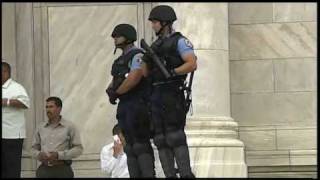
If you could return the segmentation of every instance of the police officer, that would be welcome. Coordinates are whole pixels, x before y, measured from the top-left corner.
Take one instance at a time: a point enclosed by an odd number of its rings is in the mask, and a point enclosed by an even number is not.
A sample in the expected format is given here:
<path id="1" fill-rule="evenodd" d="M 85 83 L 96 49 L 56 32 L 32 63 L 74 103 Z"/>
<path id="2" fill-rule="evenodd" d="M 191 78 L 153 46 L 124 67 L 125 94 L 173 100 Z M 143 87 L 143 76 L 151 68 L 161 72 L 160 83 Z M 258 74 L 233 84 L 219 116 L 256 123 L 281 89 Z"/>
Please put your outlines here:
<path id="1" fill-rule="evenodd" d="M 124 150 L 127 155 L 127 160 L 130 177 L 155 177 L 153 150 L 150 141 L 150 122 L 148 114 L 146 94 L 148 93 L 147 83 L 143 75 L 141 66 L 142 62 L 141 58 L 143 55 L 143 51 L 135 46 L 134 42 L 137 38 L 136 31 L 134 27 L 128 24 L 119 24 L 114 29 L 111 36 L 114 38 L 115 48 L 115 52 L 119 47 L 122 51 L 122 55 L 114 61 L 111 72 L 113 79 L 106 91 L 109 97 L 110 104 L 116 104 L 117 99 L 119 99 L 119 103 L 117 109 L 117 117 L 119 125 L 123 131 L 126 140 L 126 144 Z"/>
<path id="2" fill-rule="evenodd" d="M 176 177 L 176 171 L 174 167 L 175 158 L 180 176 L 181 178 L 193 178 L 195 177 L 191 170 L 190 163 L 189 152 L 184 129 L 186 121 L 186 103 L 184 93 L 181 89 L 188 73 L 193 71 L 197 68 L 196 57 L 191 42 L 180 33 L 175 31 L 172 27 L 173 22 L 177 19 L 174 11 L 170 6 L 164 5 L 153 7 L 148 18 L 152 23 L 152 27 L 158 37 L 158 38 L 151 46 L 151 47 L 171 74 L 171 78 L 166 78 L 161 72 L 156 64 L 152 63 L 147 53 L 143 58 L 145 70 L 152 81 L 153 88 L 151 97 L 152 119 L 154 123 L 154 135 L 153 140 L 159 152 L 159 158 L 166 177 Z"/>

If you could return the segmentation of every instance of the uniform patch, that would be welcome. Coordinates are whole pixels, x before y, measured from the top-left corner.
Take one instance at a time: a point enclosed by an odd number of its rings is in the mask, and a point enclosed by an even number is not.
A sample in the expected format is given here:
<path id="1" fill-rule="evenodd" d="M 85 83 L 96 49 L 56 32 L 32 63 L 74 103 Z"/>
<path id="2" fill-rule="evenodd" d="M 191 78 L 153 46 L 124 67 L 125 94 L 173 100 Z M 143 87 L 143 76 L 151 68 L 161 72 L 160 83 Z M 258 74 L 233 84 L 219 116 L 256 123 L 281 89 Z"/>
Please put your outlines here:
<path id="1" fill-rule="evenodd" d="M 143 61 L 142 58 L 144 55 L 145 54 L 139 53 L 137 56 L 137 62 L 140 64 L 142 64 Z"/>
<path id="2" fill-rule="evenodd" d="M 184 40 L 186 45 L 191 48 L 193 48 L 193 44 L 187 39 L 185 38 Z"/>
<path id="3" fill-rule="evenodd" d="M 139 63 L 141 65 L 143 61 L 142 60 L 141 58 L 137 58 L 138 65 Z"/>

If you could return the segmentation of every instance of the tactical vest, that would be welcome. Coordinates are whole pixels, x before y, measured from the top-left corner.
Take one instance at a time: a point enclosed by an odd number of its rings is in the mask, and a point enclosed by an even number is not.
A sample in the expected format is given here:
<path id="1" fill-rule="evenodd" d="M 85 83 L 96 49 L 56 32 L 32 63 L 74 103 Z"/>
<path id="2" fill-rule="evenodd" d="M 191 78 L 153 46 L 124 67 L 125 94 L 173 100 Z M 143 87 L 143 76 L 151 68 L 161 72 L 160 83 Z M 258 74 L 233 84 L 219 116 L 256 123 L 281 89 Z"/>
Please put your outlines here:
<path id="1" fill-rule="evenodd" d="M 112 66 L 111 74 L 113 77 L 113 88 L 116 90 L 122 83 L 126 78 L 126 77 L 130 72 L 130 65 L 134 56 L 139 53 L 143 53 L 144 52 L 140 49 L 131 49 L 127 54 L 123 55 L 122 55 L 115 60 Z M 142 78 L 138 84 L 132 89 L 130 90 L 126 93 L 120 96 L 120 99 L 123 99 L 131 95 L 137 95 L 137 93 L 142 94 L 143 94 L 144 86 L 145 88 L 146 84 L 144 77 L 142 77 Z"/>
<path id="2" fill-rule="evenodd" d="M 169 71 L 182 65 L 184 62 L 180 55 L 178 51 L 178 41 L 181 37 L 185 37 L 179 32 L 175 32 L 175 33 L 170 36 L 170 37 L 162 39 L 158 38 L 151 46 L 151 47 L 155 52 L 167 69 Z M 151 73 L 153 83 L 154 82 L 163 82 L 175 80 L 182 80 L 184 81 L 186 79 L 187 75 L 181 75 L 170 79 L 166 79 L 164 75 L 161 72 L 159 68 L 154 65 L 152 67 Z"/>

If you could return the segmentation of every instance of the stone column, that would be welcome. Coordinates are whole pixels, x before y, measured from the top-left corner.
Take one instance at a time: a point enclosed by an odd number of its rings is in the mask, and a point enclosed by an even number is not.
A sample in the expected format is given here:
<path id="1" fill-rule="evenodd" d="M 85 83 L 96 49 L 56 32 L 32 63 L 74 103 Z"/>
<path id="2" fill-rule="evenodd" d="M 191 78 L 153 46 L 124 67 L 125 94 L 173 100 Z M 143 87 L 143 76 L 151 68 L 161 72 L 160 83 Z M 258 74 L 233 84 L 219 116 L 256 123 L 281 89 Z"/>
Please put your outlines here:
<path id="1" fill-rule="evenodd" d="M 175 29 L 183 34 L 193 43 L 198 59 L 198 68 L 194 75 L 193 94 L 193 115 L 188 114 L 186 130 L 193 172 L 195 173 L 196 177 L 247 177 L 247 168 L 244 159 L 244 144 L 238 139 L 237 124 L 230 115 L 229 59 L 228 32 L 228 3 L 164 3 L 171 6 L 175 9 L 177 16 L 177 21 L 174 25 Z"/>
<path id="2" fill-rule="evenodd" d="M 16 80 L 23 85 L 27 92 L 29 96 L 30 100 L 30 108 L 26 111 L 25 115 L 26 119 L 27 136 L 24 141 L 22 157 L 22 177 L 32 176 L 36 167 L 36 162 L 31 156 L 31 147 L 35 126 L 35 93 L 34 95 L 35 90 L 34 71 L 35 67 L 34 60 L 33 21 L 33 3 L 16 3 L 15 7 L 16 39 L 16 64 L 17 76 Z"/>

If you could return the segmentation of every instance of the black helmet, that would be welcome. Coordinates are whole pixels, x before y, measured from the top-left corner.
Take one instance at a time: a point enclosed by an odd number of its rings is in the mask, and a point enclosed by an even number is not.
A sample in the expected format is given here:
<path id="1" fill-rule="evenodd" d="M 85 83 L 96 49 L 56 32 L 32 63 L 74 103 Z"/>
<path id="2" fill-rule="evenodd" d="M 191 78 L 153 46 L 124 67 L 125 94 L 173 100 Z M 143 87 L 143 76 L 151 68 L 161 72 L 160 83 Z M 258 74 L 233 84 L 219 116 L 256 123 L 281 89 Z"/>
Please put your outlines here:
<path id="1" fill-rule="evenodd" d="M 127 40 L 136 41 L 137 39 L 137 34 L 135 29 L 132 25 L 126 24 L 120 24 L 116 26 L 113 31 L 111 36 L 114 37 L 124 36 Z"/>
<path id="2" fill-rule="evenodd" d="M 173 8 L 167 5 L 161 5 L 154 7 L 151 11 L 149 15 L 149 16 L 148 20 L 153 21 L 151 20 L 165 21 L 169 22 L 173 22 L 177 19 L 176 16 L 175 12 L 174 12 Z"/>

